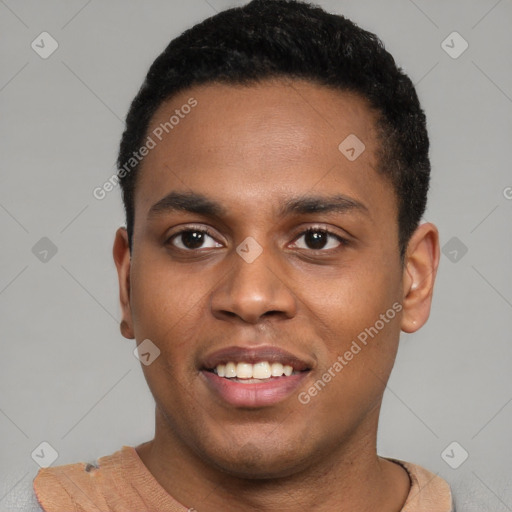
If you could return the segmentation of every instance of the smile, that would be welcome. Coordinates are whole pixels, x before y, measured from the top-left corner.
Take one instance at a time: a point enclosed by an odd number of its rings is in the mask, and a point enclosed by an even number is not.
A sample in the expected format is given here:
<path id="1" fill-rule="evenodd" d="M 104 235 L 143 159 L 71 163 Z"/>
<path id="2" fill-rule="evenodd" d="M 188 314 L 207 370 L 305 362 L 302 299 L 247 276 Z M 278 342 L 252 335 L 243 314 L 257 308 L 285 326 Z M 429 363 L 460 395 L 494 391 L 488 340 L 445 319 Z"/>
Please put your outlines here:
<path id="1" fill-rule="evenodd" d="M 243 362 L 236 363 L 234 362 L 229 362 L 226 364 L 219 364 L 213 371 L 220 377 L 224 377 L 230 379 L 236 379 L 241 382 L 267 380 L 273 377 L 289 376 L 294 373 L 293 367 L 289 365 L 284 365 L 278 362 L 272 363 L 265 361 L 254 364 Z"/>
<path id="2" fill-rule="evenodd" d="M 262 347 L 249 349 L 240 347 L 231 347 L 217 352 L 206 358 L 201 373 L 209 390 L 223 402 L 236 407 L 255 408 L 273 405 L 283 401 L 296 391 L 303 381 L 309 374 L 312 367 L 312 363 L 291 354 L 281 349 L 274 347 Z"/>

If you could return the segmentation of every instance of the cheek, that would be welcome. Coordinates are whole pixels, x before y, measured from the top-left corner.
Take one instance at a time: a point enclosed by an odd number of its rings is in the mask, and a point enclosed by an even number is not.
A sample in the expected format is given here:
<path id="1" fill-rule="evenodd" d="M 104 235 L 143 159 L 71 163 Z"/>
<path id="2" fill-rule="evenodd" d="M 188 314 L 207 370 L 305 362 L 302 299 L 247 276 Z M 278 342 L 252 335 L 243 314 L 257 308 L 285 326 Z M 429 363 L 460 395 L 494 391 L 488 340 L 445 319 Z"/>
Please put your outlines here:
<path id="1" fill-rule="evenodd" d="M 311 318 L 317 318 L 317 323 L 325 332 L 326 336 L 325 340 L 329 342 L 329 349 L 336 352 L 343 349 L 346 342 L 356 338 L 361 333 L 378 323 L 377 328 L 385 335 L 391 330 L 398 333 L 396 320 L 399 315 L 396 309 L 400 309 L 398 303 L 401 298 L 400 293 L 401 289 L 398 269 L 384 269 L 376 264 L 373 269 L 369 264 L 368 268 L 360 267 L 338 273 L 320 281 L 313 288 L 310 283 L 306 283 L 301 294 L 308 309 L 314 313 Z M 381 314 L 385 316 L 383 326 L 380 320 Z"/>
<path id="2" fill-rule="evenodd" d="M 323 403 L 327 406 L 331 406 L 343 404 L 348 407 L 365 404 L 369 406 L 381 396 L 394 363 L 399 340 L 401 311 L 399 281 L 395 270 L 390 272 L 358 272 L 324 284 L 324 292 L 311 295 L 308 306 L 313 312 L 319 335 L 325 343 L 321 365 L 315 378 L 327 382 L 325 388 L 319 383 L 316 387 L 326 391 L 330 398 Z"/>
<path id="3" fill-rule="evenodd" d="M 164 407 L 182 407 L 182 400 L 189 396 L 196 373 L 194 343 L 201 335 L 205 319 L 203 310 L 208 296 L 201 284 L 201 277 L 197 274 L 193 276 L 187 276 L 182 273 L 169 271 L 168 264 L 158 264 L 154 261 L 146 261 L 143 268 L 133 267 L 131 304 L 135 336 L 139 343 L 148 338 L 160 351 L 159 356 L 149 366 L 141 365 L 148 385 L 156 401 Z"/>
<path id="4" fill-rule="evenodd" d="M 171 268 L 168 261 L 140 253 L 138 261 L 143 261 L 142 265 L 132 264 L 131 295 L 131 307 L 135 336 L 139 343 L 146 339 L 154 343 L 160 352 L 158 357 L 149 365 L 141 365 L 145 378 L 157 404 L 164 410 L 183 407 L 183 402 L 190 394 L 190 388 L 194 375 L 193 344 L 198 335 L 197 330 L 201 323 L 201 310 L 205 291 L 200 286 L 201 279 L 198 275 L 190 276 Z"/>
<path id="5" fill-rule="evenodd" d="M 136 339 L 153 338 L 162 340 L 171 338 L 180 339 L 175 336 L 194 325 L 198 326 L 202 315 L 201 308 L 210 285 L 206 273 L 188 272 L 182 269 L 177 269 L 162 257 L 154 258 L 141 254 L 138 261 L 144 261 L 143 265 L 132 265 L 132 272 L 131 307 L 135 330 Z"/>

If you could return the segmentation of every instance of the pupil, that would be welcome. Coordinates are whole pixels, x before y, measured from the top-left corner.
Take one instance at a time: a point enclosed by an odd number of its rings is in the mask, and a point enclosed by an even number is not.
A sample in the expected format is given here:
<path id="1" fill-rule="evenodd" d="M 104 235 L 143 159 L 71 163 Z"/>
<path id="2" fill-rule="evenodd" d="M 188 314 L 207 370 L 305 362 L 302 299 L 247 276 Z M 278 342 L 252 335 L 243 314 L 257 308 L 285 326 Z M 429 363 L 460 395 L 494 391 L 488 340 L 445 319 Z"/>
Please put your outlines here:
<path id="1" fill-rule="evenodd" d="M 311 231 L 306 234 L 306 243 L 310 248 L 315 249 L 320 249 L 326 246 L 327 238 L 327 234 L 322 232 L 316 231 Z"/>
<path id="2" fill-rule="evenodd" d="M 191 249 L 195 249 L 201 247 L 202 243 L 203 243 L 204 233 L 199 232 L 195 231 L 188 231 L 182 234 L 182 239 L 183 243 L 187 248 Z"/>

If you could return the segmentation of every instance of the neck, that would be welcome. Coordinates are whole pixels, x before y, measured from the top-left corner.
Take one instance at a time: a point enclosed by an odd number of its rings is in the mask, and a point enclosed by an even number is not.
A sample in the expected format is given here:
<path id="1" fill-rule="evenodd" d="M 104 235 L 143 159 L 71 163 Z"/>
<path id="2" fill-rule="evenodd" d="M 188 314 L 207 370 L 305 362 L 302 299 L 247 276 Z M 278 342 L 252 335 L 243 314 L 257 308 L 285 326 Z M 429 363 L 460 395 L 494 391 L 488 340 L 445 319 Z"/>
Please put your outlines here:
<path id="1" fill-rule="evenodd" d="M 163 488 L 175 499 L 188 508 L 204 512 L 227 511 L 268 512 L 278 509 L 284 512 L 300 510 L 314 510 L 320 512 L 367 512 L 377 510 L 384 512 L 396 512 L 401 510 L 409 491 L 410 484 L 408 475 L 401 466 L 378 457 L 376 451 L 376 434 L 378 415 L 369 422 L 365 429 L 361 429 L 334 450 L 318 458 L 306 468 L 281 478 L 263 479 L 243 478 L 227 474 L 209 465 L 175 438 L 157 409 L 155 439 L 137 447 L 137 452 L 148 469 Z"/>

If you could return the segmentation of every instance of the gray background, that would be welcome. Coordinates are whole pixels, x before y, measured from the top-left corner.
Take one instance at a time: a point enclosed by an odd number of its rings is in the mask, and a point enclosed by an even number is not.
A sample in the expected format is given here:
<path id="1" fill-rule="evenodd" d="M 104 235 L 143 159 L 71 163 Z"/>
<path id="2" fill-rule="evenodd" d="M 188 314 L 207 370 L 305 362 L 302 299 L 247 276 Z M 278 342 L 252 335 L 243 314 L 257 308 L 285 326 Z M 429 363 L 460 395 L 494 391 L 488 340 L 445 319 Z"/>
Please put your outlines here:
<path id="1" fill-rule="evenodd" d="M 0 0 L 1 67 L 0 72 L 0 225 L 2 232 L 0 259 L 1 362 L 0 381 L 0 510 L 16 510 L 14 495 L 30 482 L 39 468 L 30 454 L 45 440 L 59 453 L 54 465 L 93 459 L 153 437 L 153 402 L 133 352 L 135 342 L 120 337 L 117 280 L 111 252 L 115 228 L 125 223 L 118 189 L 99 202 L 91 192 L 112 175 L 125 114 L 150 64 L 171 39 L 193 24 L 229 6 L 244 3 L 225 0 L 156 1 L 26 1 Z M 430 201 L 426 219 L 439 225 L 443 246 L 453 238 L 442 257 L 431 319 L 418 334 L 403 336 L 395 369 L 385 396 L 379 438 L 380 454 L 420 463 L 451 482 L 461 511 L 512 511 L 512 320 L 512 178 L 510 156 L 512 137 L 512 0 L 425 0 L 357 1 L 327 0 L 318 2 L 328 10 L 347 15 L 363 27 L 377 33 L 415 83 L 428 118 L 433 171 Z M 50 58 L 42 59 L 30 45 L 45 30 L 60 44 Z M 454 440 L 469 453 L 469 459 L 453 470 L 440 455 Z M 469 48 L 455 60 L 440 45 L 455 30 L 469 43 Z M 44 257 L 45 241 L 32 248 L 45 236 L 58 248 Z M 452 464 L 460 462 L 463 452 L 457 445 L 449 458 Z M 451 39 L 446 44 L 460 50 L 460 41 Z"/>

